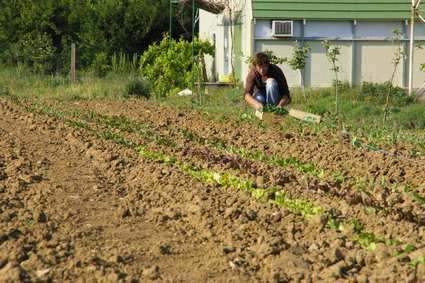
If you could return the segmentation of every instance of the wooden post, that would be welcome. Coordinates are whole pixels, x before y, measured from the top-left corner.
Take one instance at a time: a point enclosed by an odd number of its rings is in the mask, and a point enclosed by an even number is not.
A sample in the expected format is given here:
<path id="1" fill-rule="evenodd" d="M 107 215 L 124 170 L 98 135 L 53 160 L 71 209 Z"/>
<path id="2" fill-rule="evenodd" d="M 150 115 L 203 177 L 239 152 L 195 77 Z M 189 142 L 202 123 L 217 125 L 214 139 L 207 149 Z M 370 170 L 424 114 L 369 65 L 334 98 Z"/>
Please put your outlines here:
<path id="1" fill-rule="evenodd" d="M 74 43 L 72 43 L 71 46 L 71 80 L 72 83 L 76 83 L 76 47 Z"/>

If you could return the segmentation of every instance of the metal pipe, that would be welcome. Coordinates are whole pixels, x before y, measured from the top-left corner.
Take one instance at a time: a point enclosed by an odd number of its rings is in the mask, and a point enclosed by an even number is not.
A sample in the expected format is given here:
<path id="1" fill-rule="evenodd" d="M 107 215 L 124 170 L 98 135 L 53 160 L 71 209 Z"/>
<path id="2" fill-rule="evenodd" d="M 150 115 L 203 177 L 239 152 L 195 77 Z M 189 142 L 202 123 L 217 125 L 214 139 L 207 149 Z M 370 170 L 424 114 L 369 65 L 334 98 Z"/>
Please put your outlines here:
<path id="1" fill-rule="evenodd" d="M 172 8 L 172 1 L 174 0 L 170 0 L 169 15 L 169 31 L 170 41 L 171 43 L 172 35 L 172 11 L 173 13 Z"/>
<path id="2" fill-rule="evenodd" d="M 416 9 L 415 7 L 418 2 L 417 0 L 412 0 L 411 15 L 410 24 L 409 53 L 409 78 L 408 91 L 408 95 L 411 96 L 413 91 L 413 67 L 414 47 L 414 33 L 415 17 Z"/>
<path id="3" fill-rule="evenodd" d="M 195 56 L 194 52 L 195 48 L 195 0 L 192 0 L 192 92 L 194 92 L 194 82 L 195 64 Z"/>

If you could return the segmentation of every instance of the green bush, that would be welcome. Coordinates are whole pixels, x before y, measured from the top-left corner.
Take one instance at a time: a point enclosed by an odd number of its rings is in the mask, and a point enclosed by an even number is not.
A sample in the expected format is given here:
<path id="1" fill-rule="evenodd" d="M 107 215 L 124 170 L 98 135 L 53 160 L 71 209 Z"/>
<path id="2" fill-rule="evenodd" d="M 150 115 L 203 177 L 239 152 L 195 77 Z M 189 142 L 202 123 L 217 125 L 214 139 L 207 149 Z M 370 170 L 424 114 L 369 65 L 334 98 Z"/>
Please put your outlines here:
<path id="1" fill-rule="evenodd" d="M 148 50 L 143 53 L 140 60 L 140 75 L 150 81 L 153 85 L 152 91 L 155 96 L 160 97 L 172 96 L 181 90 L 191 86 L 192 78 L 192 43 L 182 39 L 178 41 L 171 40 L 166 35 L 161 42 L 149 46 Z M 203 54 L 214 55 L 214 48 L 210 43 L 195 39 L 195 56 Z M 196 63 L 195 65 L 195 79 L 200 71 Z"/>
<path id="2" fill-rule="evenodd" d="M 29 33 L 22 37 L 14 46 L 15 53 L 10 53 L 10 55 L 18 64 L 22 64 L 28 67 L 32 70 L 37 73 L 48 73 L 52 71 L 54 66 L 54 59 L 55 49 L 53 46 L 52 40 L 47 34 L 43 33 Z"/>
<path id="3" fill-rule="evenodd" d="M 150 91 L 151 87 L 149 83 L 144 79 L 140 78 L 132 78 L 129 82 L 126 88 L 126 95 L 128 96 L 132 96 L 149 98 L 150 96 Z"/>
<path id="4" fill-rule="evenodd" d="M 401 127 L 411 129 L 425 129 L 425 108 L 423 105 L 419 104 L 412 104 L 400 110 L 398 113 L 394 114 L 394 119 Z"/>
<path id="5" fill-rule="evenodd" d="M 107 52 L 99 52 L 101 53 L 97 53 L 91 66 L 95 74 L 99 77 L 103 77 L 109 72 L 110 68 L 110 66 L 108 62 L 108 57 L 106 53 Z"/>
<path id="6" fill-rule="evenodd" d="M 382 102 L 384 101 L 387 94 L 391 86 L 391 92 L 390 96 L 393 105 L 400 106 L 405 106 L 410 104 L 414 101 L 414 97 L 408 96 L 406 92 L 403 88 L 391 85 L 390 82 L 380 83 L 367 82 L 363 82 L 363 83 L 360 89 L 361 96 L 363 99 L 368 97 L 377 101 Z"/>
<path id="7" fill-rule="evenodd" d="M 341 93 L 346 93 L 351 91 L 352 89 L 352 88 L 349 81 L 343 81 L 339 80 L 338 83 L 338 88 Z M 336 86 L 336 82 L 337 81 L 333 80 L 332 85 L 333 88 L 337 87 Z"/>

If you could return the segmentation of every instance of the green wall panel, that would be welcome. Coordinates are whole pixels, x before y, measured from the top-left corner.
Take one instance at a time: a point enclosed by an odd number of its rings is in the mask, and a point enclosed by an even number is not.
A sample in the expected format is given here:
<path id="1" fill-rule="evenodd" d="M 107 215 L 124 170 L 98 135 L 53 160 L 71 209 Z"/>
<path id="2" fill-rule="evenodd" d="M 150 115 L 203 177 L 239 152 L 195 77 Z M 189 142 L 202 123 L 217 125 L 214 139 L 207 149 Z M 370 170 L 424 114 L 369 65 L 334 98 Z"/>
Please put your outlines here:
<path id="1" fill-rule="evenodd" d="M 253 13 L 255 18 L 274 19 L 278 18 L 293 19 L 382 19 L 408 19 L 410 16 L 410 10 L 411 0 L 319 0 L 253 0 Z M 424 11 L 424 4 L 421 4 L 421 10 Z"/>

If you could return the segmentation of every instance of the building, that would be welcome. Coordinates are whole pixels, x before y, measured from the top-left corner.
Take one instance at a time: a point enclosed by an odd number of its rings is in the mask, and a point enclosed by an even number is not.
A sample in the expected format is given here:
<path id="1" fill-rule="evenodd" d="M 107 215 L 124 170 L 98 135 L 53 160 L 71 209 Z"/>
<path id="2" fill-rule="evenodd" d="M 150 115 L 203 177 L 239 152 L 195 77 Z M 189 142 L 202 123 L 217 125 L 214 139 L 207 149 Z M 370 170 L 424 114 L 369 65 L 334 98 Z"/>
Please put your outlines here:
<path id="1" fill-rule="evenodd" d="M 200 38 L 210 40 L 216 47 L 216 58 L 208 58 L 207 64 L 210 75 L 214 77 L 232 73 L 233 68 L 237 78 L 243 81 L 249 69 L 247 58 L 256 52 L 270 50 L 279 57 L 292 57 L 294 44 L 307 44 L 311 49 L 306 67 L 302 75 L 285 64 L 281 66 L 287 77 L 290 86 L 300 86 L 303 80 L 306 86 L 323 87 L 331 85 L 333 81 L 333 75 L 326 57 L 325 51 L 321 44 L 322 40 L 330 40 L 332 45 L 340 46 L 341 55 L 339 56 L 340 80 L 347 81 L 354 85 L 358 85 L 365 81 L 370 82 L 384 82 L 390 79 L 393 69 L 392 61 L 397 44 L 401 45 L 403 52 L 409 53 L 409 21 L 411 4 L 411 0 L 325 0 L 229 0 L 231 8 L 219 14 L 215 14 L 202 10 L 200 12 Z M 420 87 L 425 82 L 425 73 L 420 71 L 420 65 L 425 63 L 425 23 L 418 21 L 415 27 L 415 42 L 424 45 L 423 49 L 415 48 L 414 63 L 414 87 Z M 408 60 L 407 56 L 401 62 L 397 70 L 394 84 L 405 87 L 408 85 Z M 399 30 L 403 39 L 393 42 L 393 30 Z M 425 12 L 425 4 L 421 4 L 420 10 Z"/>

